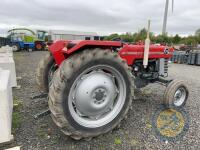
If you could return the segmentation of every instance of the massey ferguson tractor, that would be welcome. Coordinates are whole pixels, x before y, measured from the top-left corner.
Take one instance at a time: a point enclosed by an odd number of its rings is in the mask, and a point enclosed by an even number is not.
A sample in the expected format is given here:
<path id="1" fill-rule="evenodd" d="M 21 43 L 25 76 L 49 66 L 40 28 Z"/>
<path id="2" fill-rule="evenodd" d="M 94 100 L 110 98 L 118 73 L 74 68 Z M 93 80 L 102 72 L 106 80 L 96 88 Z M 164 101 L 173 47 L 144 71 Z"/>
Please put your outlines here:
<path id="1" fill-rule="evenodd" d="M 181 107 L 185 105 L 189 94 L 186 84 L 181 80 L 167 80 L 163 78 L 168 77 L 168 59 L 172 57 L 173 49 L 167 46 L 159 46 L 150 44 L 144 45 L 137 45 L 129 44 L 118 41 L 91 41 L 87 40 L 83 41 L 65 41 L 63 40 L 54 42 L 49 48 L 50 53 L 44 58 L 43 58 L 39 64 L 36 75 L 36 81 L 41 91 L 48 93 L 48 100 L 49 108 L 51 112 L 51 116 L 56 125 L 60 128 L 63 133 L 77 140 L 82 139 L 89 139 L 108 132 L 119 126 L 121 121 L 125 118 L 134 98 L 134 90 L 144 87 L 150 83 L 160 82 L 167 86 L 164 94 L 163 103 L 166 107 Z"/>

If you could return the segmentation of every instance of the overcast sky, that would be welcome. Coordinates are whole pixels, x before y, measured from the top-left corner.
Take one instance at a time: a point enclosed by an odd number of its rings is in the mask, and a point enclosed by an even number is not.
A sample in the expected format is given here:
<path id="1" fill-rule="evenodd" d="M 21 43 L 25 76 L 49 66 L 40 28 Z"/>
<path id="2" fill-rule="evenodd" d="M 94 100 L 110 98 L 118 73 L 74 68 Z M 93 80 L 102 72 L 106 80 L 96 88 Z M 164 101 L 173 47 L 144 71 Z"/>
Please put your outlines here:
<path id="1" fill-rule="evenodd" d="M 22 27 L 42 29 L 55 29 L 79 31 L 92 31 L 99 33 L 100 35 L 118 32 L 135 32 L 147 25 L 147 20 L 150 19 L 152 20 L 152 32 L 161 33 L 163 19 L 165 0 L 1 0 L 0 5 L 0 34 L 5 32 L 9 29 L 16 27 Z M 174 13 L 172 13 L 170 3 L 169 12 L 167 30 L 168 34 L 175 34 L 177 33 L 182 35 L 193 34 L 200 26 L 200 0 L 175 0 Z"/>

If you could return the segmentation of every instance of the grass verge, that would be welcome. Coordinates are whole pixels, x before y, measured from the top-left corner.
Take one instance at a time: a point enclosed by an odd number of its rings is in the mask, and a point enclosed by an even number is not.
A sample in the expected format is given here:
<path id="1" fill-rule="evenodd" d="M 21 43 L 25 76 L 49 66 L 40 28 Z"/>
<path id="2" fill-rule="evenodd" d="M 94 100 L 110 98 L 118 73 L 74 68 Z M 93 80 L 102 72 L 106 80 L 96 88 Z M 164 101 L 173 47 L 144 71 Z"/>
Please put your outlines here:
<path id="1" fill-rule="evenodd" d="M 18 129 L 19 129 L 22 123 L 22 117 L 21 110 L 23 106 L 22 103 L 22 101 L 21 101 L 15 97 L 14 96 L 13 103 L 13 107 L 12 122 L 12 133 L 15 134 Z"/>

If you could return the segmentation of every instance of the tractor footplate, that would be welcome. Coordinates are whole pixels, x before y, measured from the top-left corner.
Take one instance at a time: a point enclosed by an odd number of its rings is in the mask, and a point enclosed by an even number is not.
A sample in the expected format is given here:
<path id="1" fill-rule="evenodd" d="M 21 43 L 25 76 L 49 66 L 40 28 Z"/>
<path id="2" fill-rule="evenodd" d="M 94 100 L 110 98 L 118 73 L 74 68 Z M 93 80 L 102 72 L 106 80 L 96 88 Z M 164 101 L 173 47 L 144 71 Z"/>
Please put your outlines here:
<path id="1" fill-rule="evenodd" d="M 31 99 L 46 98 L 48 95 L 47 93 L 43 93 L 43 94 L 32 96 Z"/>
<path id="2" fill-rule="evenodd" d="M 34 119 L 38 119 L 45 116 L 49 115 L 51 113 L 49 109 L 45 110 L 41 112 L 34 115 Z"/>
<path id="3" fill-rule="evenodd" d="M 172 80 L 168 80 L 161 78 L 159 78 L 156 82 L 165 86 L 168 86 L 170 82 L 174 81 Z"/>

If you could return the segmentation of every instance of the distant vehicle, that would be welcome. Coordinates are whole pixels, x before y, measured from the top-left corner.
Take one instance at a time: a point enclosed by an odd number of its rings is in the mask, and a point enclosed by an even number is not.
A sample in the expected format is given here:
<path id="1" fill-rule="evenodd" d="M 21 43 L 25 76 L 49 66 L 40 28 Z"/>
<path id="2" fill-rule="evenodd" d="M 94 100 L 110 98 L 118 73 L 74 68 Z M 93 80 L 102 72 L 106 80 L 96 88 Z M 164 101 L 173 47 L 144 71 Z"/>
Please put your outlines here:
<path id="1" fill-rule="evenodd" d="M 46 45 L 45 43 L 45 39 L 46 35 L 47 32 L 43 30 L 36 30 L 36 32 L 35 32 L 32 30 L 25 28 L 16 28 L 8 31 L 8 37 L 10 40 L 10 46 L 12 46 L 14 52 L 15 51 L 19 51 L 23 49 L 30 50 L 44 50 Z"/>

